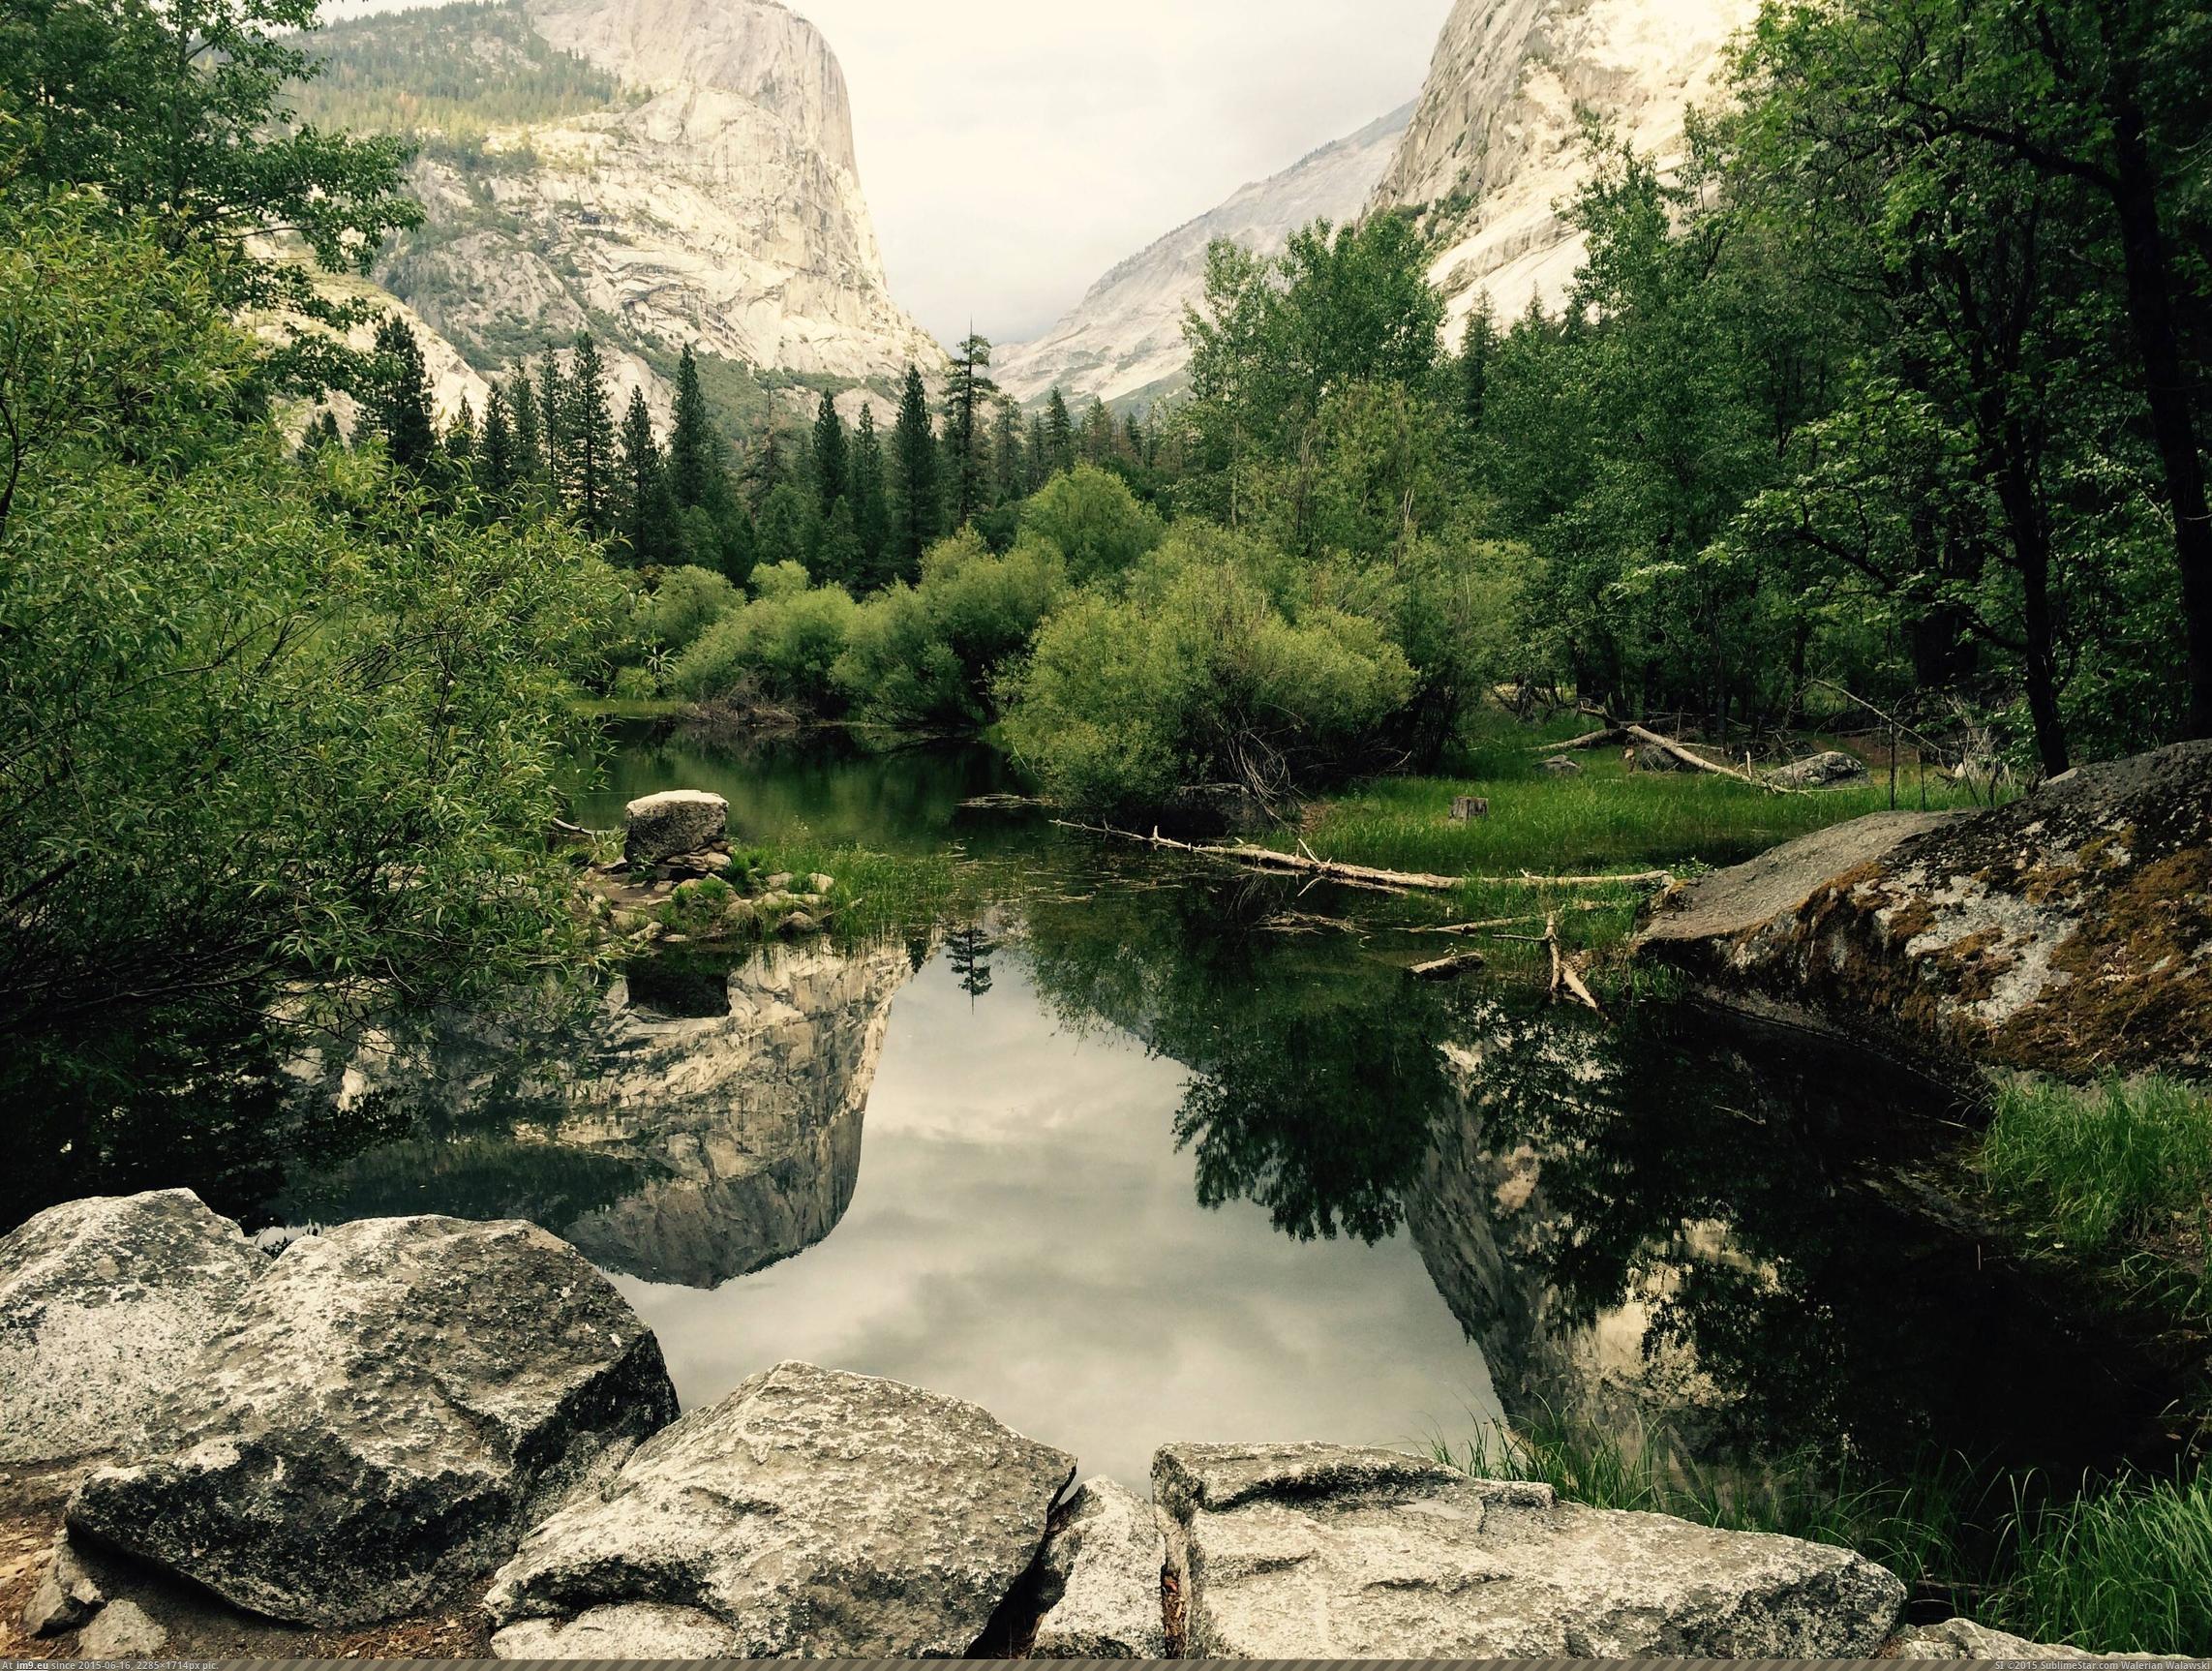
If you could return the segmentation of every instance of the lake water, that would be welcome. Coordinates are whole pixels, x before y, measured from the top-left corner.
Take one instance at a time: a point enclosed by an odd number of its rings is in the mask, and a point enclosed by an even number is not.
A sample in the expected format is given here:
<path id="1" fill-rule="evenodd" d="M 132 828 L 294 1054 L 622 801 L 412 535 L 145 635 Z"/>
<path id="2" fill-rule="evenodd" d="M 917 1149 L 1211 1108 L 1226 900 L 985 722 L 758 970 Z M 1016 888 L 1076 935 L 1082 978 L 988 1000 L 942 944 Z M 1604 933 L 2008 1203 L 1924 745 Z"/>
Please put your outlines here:
<path id="1" fill-rule="evenodd" d="M 734 961 L 636 964 L 587 1025 L 543 1032 L 432 1016 L 300 1070 L 299 1096 L 339 1110 L 278 1172 L 249 1217 L 279 1227 L 409 1210 L 535 1218 L 587 1251 L 657 1331 L 687 1408 L 789 1356 L 971 1397 L 1010 1423 L 1141 1488 L 1154 1448 L 1168 1441 L 1306 1439 L 1413 1446 L 1552 1410 L 1678 1429 L 1693 1446 L 1767 1459 L 1847 1450 L 1877 1473 L 1939 1452 L 2067 1475 L 2157 1449 L 2165 1381 L 2077 1304 L 1922 1212 L 1908 1179 L 1953 1111 L 1928 1085 L 1682 1007 L 1644 1005 L 1608 1022 L 1555 1010 L 1506 979 L 1410 984 L 1391 960 L 1404 914 L 1429 907 L 1109 850 L 1032 814 L 961 805 L 1021 785 L 1004 759 L 979 746 L 873 754 L 830 743 L 741 748 L 632 731 L 621 738 L 605 789 L 578 800 L 579 817 L 607 826 L 634 794 L 688 786 L 727 795 L 741 840 L 817 839 L 956 856 L 968 905 L 909 944 L 778 949 Z"/>

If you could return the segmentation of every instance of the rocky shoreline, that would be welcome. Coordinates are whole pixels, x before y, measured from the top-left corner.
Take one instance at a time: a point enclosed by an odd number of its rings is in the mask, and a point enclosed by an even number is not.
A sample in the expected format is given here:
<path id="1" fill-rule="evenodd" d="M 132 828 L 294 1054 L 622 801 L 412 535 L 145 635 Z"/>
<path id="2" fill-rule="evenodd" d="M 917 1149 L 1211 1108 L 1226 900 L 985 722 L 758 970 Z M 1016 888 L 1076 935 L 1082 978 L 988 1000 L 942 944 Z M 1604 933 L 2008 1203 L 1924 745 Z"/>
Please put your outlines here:
<path id="1" fill-rule="evenodd" d="M 1010 1655 L 1034 1657 L 1588 1656 L 2063 1657 L 1964 1622 L 1907 1630 L 1903 1584 L 1849 1550 L 1568 1504 L 1541 1485 L 1479 1480 L 1422 1457 L 1323 1444 L 1164 1444 L 1153 1461 L 1150 1503 L 964 1402 L 890 1381 L 800 1363 L 765 1365 L 717 1404 L 679 1414 L 657 1341 L 578 1251 L 534 1226 L 425 1217 L 359 1221 L 264 1254 L 183 1189 L 59 1204 L 0 1239 L 0 1653 L 110 1658 L 351 1653 L 606 1658 Z"/>

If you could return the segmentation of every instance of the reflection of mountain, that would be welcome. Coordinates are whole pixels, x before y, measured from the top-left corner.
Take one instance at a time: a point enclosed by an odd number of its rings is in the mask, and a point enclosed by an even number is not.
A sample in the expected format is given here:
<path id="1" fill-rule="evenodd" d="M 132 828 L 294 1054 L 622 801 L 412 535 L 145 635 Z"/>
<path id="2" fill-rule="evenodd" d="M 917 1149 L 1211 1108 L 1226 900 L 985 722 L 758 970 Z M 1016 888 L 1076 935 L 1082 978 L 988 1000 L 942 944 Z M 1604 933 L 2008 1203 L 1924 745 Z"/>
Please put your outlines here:
<path id="1" fill-rule="evenodd" d="M 276 1208 L 294 1222 L 331 1222 L 381 1213 L 441 1211 L 469 1217 L 528 1216 L 570 1239 L 602 1266 L 651 1281 L 708 1288 L 789 1257 L 826 1236 L 843 1215 L 858 1178 L 864 1111 L 894 994 L 913 969 L 903 947 L 843 957 L 820 947 L 770 951 L 736 970 L 655 962 L 612 989 L 595 1017 L 547 1035 L 510 1035 L 448 1016 L 379 1036 L 338 1070 L 303 1063 L 299 1077 L 392 1140 L 318 1170 L 296 1170 Z"/>
<path id="2" fill-rule="evenodd" d="M 562 1233 L 601 1265 L 651 1280 L 707 1288 L 789 1257 L 828 1235 L 850 1202 L 860 1167 L 863 1113 L 889 1018 L 891 997 L 912 973 L 907 953 L 896 947 L 848 958 L 816 949 L 777 953 L 730 975 L 728 1014 L 701 1019 L 663 1019 L 625 1005 L 609 1022 L 599 1042 L 596 1080 L 561 1125 L 557 1140 L 662 1170 L 661 1178 L 562 1228 Z"/>

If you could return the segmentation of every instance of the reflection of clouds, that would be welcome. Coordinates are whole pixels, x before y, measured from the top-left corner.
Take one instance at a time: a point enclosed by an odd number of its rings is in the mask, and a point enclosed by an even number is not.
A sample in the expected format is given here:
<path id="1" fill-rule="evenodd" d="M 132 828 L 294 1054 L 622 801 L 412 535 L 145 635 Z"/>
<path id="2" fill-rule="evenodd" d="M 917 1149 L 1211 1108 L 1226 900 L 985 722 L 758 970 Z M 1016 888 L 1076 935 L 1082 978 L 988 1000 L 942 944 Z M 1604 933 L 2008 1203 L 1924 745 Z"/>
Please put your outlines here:
<path id="1" fill-rule="evenodd" d="M 1242 1201 L 1210 1213 L 1194 1201 L 1190 1156 L 1175 1151 L 1170 1128 L 1187 1075 L 1111 1030 L 1077 1039 L 1051 1024 L 1017 956 L 1005 955 L 993 991 L 973 1006 L 941 957 L 897 997 L 866 1118 L 860 1185 L 842 1223 L 827 1240 L 793 1260 L 706 1293 L 623 1280 L 619 1284 L 659 1334 L 687 1408 L 716 1400 L 744 1376 L 786 1356 L 908 1381 L 977 1401 L 1021 1431 L 1076 1452 L 1082 1467 L 1144 1487 L 1152 1450 L 1167 1441 L 1306 1439 L 1396 1444 L 1465 1427 L 1469 1406 L 1494 1411 L 1487 1373 L 1402 1233 L 1371 1248 L 1352 1240 L 1300 1243 L 1275 1232 L 1262 1209 Z"/>

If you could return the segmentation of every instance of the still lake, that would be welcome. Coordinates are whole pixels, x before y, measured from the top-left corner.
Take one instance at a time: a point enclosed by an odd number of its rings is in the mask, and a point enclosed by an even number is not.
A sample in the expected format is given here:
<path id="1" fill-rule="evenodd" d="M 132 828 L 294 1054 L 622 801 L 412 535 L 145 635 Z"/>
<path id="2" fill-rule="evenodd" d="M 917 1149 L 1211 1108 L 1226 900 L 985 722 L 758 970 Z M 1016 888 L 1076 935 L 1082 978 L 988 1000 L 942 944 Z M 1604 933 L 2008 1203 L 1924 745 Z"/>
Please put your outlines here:
<path id="1" fill-rule="evenodd" d="M 954 857 L 963 904 L 953 920 L 896 945 L 778 948 L 722 963 L 659 958 L 614 982 L 590 1020 L 547 1032 L 424 1017 L 296 1068 L 297 1096 L 330 1104 L 318 1130 L 359 1134 L 288 1158 L 252 1218 L 274 1235 L 371 1213 L 530 1216 L 585 1249 L 656 1330 L 687 1409 L 789 1357 L 954 1392 L 1142 1490 L 1154 1448 L 1170 1441 L 1307 1439 L 1416 1447 L 1560 1411 L 1631 1427 L 1663 1422 L 1694 1448 L 1776 1462 L 1812 1453 L 1900 1472 L 1935 1454 L 2067 1476 L 2157 1450 L 2166 1382 L 2075 1298 L 2020 1272 L 1922 1209 L 1910 1177 L 1956 1109 L 1911 1077 L 1679 1005 L 1645 1003 L 1608 1021 L 1558 1011 L 1505 978 L 1416 985 L 1386 955 L 1409 905 L 1105 847 L 1034 813 L 963 805 L 1022 787 L 1004 758 L 979 745 L 871 753 L 835 739 L 744 746 L 634 726 L 620 733 L 603 787 L 576 799 L 581 821 L 609 827 L 631 796 L 680 786 L 726 795 L 738 841 L 799 839 Z"/>

